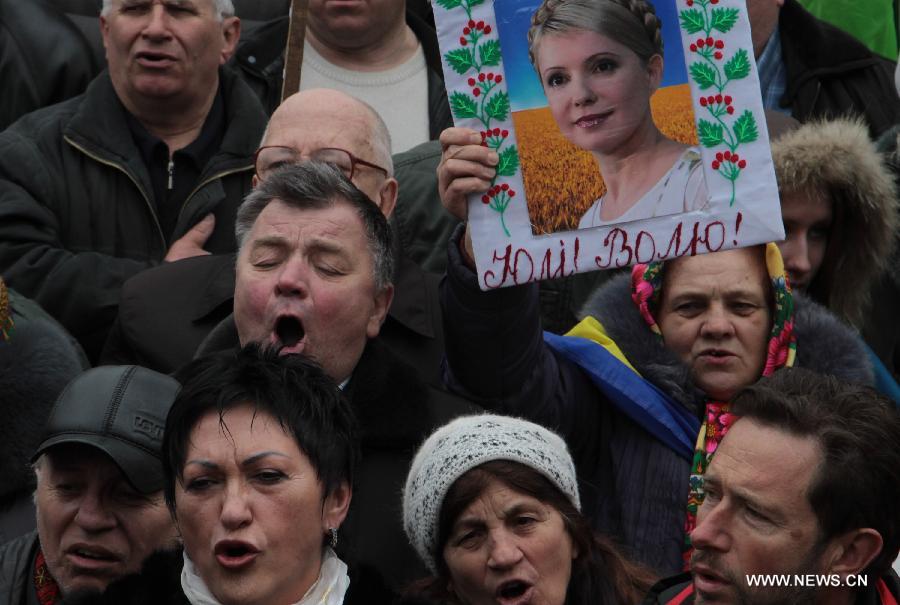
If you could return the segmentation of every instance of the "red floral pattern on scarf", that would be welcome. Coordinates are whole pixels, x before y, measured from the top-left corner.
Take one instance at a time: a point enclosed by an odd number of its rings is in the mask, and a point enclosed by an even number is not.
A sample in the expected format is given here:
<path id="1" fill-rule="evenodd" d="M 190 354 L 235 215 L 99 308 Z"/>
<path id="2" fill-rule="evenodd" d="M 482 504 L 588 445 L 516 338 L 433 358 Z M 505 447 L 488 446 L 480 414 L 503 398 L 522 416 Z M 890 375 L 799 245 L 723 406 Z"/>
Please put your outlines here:
<path id="1" fill-rule="evenodd" d="M 58 585 L 50 573 L 45 560 L 42 550 L 38 550 L 33 571 L 33 579 L 38 601 L 42 605 L 57 605 L 61 599 L 61 593 Z"/>

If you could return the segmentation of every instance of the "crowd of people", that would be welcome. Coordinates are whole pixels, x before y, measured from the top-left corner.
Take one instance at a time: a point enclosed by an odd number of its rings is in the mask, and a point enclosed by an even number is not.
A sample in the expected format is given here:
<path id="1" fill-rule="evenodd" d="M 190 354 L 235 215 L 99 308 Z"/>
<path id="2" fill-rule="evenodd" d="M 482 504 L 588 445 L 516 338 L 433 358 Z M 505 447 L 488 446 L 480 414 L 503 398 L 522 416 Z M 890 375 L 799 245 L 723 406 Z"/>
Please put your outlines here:
<path id="1" fill-rule="evenodd" d="M 13 101 L 0 106 L 0 406 L 0 605 L 118 604 L 265 605 L 482 605 L 898 603 L 900 578 L 892 567 L 900 554 L 900 341 L 898 260 L 900 104 L 891 63 L 791 0 L 746 0 L 785 227 L 784 241 L 491 291 L 479 289 L 467 219 L 467 197 L 488 190 L 499 159 L 475 131 L 452 126 L 430 10 L 412 0 L 310 1 L 299 91 L 280 102 L 289 18 L 285 13 L 246 28 L 238 0 L 103 0 L 97 19 L 106 68 L 52 0 L 0 1 L 0 71 Z M 662 70 L 660 23 L 647 0 L 544 0 L 532 18 L 530 53 L 559 125 L 614 99 L 613 118 L 571 128 L 566 138 L 593 153 L 610 186 L 584 228 L 628 219 L 638 206 L 653 215 L 704 207 L 697 149 L 672 142 L 655 128 L 647 107 Z M 690 183 L 691 199 L 647 202 L 655 183 L 678 172 Z M 42 40 L 23 25 L 36 14 L 61 27 Z M 67 76 L 52 87 L 32 84 L 42 69 Z M 47 65 L 22 69 L 32 52 Z"/>

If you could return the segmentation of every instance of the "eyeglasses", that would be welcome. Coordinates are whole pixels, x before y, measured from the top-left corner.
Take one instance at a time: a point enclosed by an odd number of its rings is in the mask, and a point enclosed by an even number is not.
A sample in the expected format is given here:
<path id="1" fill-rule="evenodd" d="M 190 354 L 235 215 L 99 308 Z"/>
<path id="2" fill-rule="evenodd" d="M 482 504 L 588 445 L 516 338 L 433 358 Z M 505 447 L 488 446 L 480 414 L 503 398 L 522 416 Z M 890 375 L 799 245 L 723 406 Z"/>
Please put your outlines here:
<path id="1" fill-rule="evenodd" d="M 385 177 L 389 176 L 388 171 L 384 168 L 356 157 L 348 151 L 337 148 L 323 148 L 312 151 L 305 158 L 294 148 L 283 146 L 265 146 L 259 148 L 255 154 L 255 171 L 258 178 L 264 179 L 274 170 L 282 166 L 296 164 L 306 159 L 320 161 L 334 165 L 350 180 L 354 178 L 358 166 L 365 166 L 382 172 Z"/>

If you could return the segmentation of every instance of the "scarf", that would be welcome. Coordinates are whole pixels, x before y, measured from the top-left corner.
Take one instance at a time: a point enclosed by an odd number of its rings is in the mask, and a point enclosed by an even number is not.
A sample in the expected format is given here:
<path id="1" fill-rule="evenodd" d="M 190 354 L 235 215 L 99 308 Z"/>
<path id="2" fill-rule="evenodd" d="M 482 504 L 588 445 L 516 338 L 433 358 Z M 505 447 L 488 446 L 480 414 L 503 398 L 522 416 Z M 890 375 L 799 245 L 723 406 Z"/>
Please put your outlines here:
<path id="1" fill-rule="evenodd" d="M 326 547 L 324 551 L 319 576 L 316 581 L 299 601 L 292 605 L 341 605 L 350 583 L 346 564 L 341 561 L 330 547 Z M 185 552 L 183 556 L 184 564 L 181 576 L 182 589 L 189 602 L 193 605 L 221 605 L 208 589 L 203 580 L 198 574 L 193 563 Z"/>
<path id="2" fill-rule="evenodd" d="M 33 580 L 38 602 L 41 605 L 55 605 L 61 601 L 61 593 L 58 585 L 52 576 L 46 564 L 45 558 L 40 547 L 35 558 L 35 563 L 33 571 Z"/>
<path id="3" fill-rule="evenodd" d="M 780 252 L 774 243 L 768 243 L 765 250 L 765 261 L 773 292 L 773 321 L 767 348 L 767 354 L 762 375 L 767 376 L 782 367 L 792 367 L 796 356 L 796 344 L 794 332 L 793 299 Z M 703 476 L 720 442 L 737 417 L 729 412 L 729 402 L 708 400 L 705 405 L 701 428 L 695 442 L 691 468 L 685 529 L 685 569 L 689 569 L 689 562 L 691 550 L 690 534 L 696 526 L 696 512 L 703 498 Z M 632 299 L 649 329 L 662 340 L 662 333 L 653 314 L 653 309 L 660 300 L 664 263 L 636 264 L 632 271 Z"/>
<path id="4" fill-rule="evenodd" d="M 12 315 L 12 310 L 10 306 L 8 291 L 2 278 L 0 278 L 0 343 L 8 341 L 14 326 Z"/>

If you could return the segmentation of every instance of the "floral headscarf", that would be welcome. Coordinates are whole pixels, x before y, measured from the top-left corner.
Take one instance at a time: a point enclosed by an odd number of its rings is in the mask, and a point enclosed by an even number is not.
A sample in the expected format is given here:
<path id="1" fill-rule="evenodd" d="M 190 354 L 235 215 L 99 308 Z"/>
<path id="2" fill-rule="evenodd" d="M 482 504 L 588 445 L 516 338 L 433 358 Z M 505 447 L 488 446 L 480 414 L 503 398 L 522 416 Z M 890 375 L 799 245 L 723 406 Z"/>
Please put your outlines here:
<path id="1" fill-rule="evenodd" d="M 765 250 L 765 260 L 772 287 L 774 298 L 772 327 L 768 343 L 766 359 L 762 375 L 766 377 L 779 368 L 793 366 L 796 354 L 796 341 L 794 331 L 794 303 L 781 255 L 775 243 L 768 243 Z M 685 532 L 685 564 L 689 563 L 690 535 L 696 525 L 696 513 L 703 496 L 703 475 L 721 440 L 737 417 L 728 411 L 729 403 L 710 400 L 706 402 L 702 425 L 696 441 L 691 471 Z M 636 264 L 632 271 L 632 299 L 650 330 L 662 340 L 662 334 L 653 313 L 661 297 L 664 263 Z"/>

